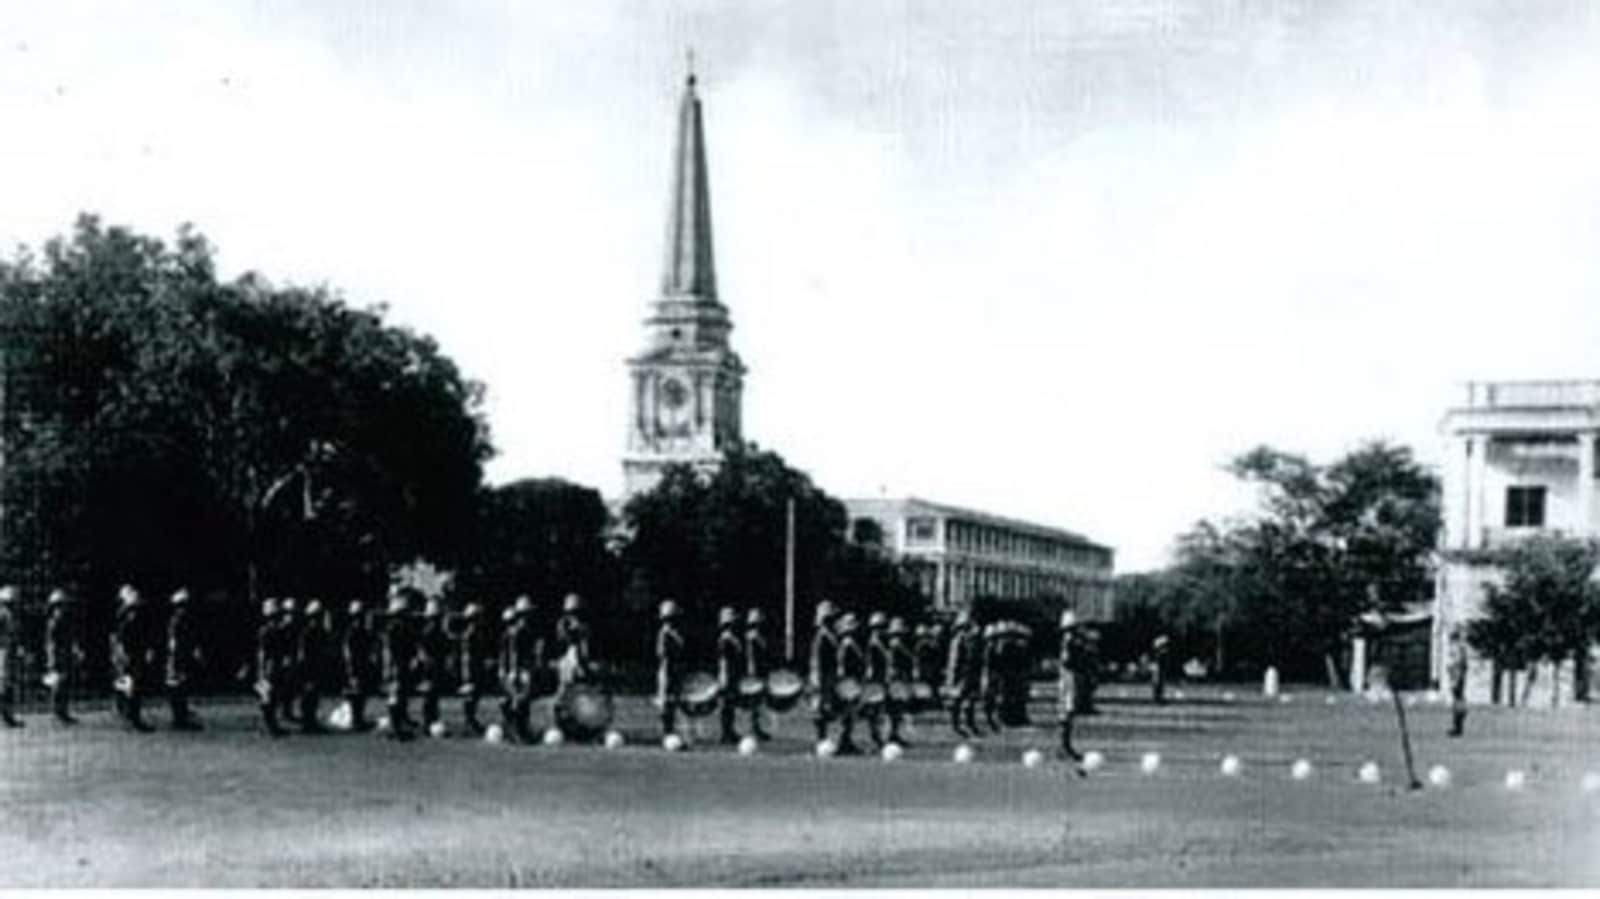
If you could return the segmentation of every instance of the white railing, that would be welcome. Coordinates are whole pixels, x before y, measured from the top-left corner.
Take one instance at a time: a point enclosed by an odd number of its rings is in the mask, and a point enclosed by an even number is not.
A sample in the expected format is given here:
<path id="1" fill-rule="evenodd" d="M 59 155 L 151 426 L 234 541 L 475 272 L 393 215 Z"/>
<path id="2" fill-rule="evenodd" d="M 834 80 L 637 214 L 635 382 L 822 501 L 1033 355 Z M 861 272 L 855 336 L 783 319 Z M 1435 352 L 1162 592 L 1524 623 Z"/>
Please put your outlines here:
<path id="1" fill-rule="evenodd" d="M 1600 405 L 1600 380 L 1537 380 L 1533 381 L 1472 382 L 1466 383 L 1466 405 L 1470 408 L 1576 406 L 1589 406 Z"/>

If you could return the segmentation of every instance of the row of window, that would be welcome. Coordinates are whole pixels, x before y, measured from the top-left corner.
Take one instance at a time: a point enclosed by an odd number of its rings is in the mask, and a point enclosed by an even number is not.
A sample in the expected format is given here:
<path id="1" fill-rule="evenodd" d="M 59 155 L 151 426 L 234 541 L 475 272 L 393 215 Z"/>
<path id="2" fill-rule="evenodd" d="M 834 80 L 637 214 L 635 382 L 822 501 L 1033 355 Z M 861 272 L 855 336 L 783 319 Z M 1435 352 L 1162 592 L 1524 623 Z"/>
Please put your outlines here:
<path id="1" fill-rule="evenodd" d="M 990 526 L 956 520 L 947 520 L 945 546 L 948 551 L 999 554 L 1041 561 L 1054 561 L 1083 566 L 1108 564 L 1104 551 L 1090 547 L 1077 546 L 1060 541 Z M 938 542 L 938 519 L 933 517 L 911 517 L 906 520 L 906 540 L 909 545 L 926 545 Z"/>

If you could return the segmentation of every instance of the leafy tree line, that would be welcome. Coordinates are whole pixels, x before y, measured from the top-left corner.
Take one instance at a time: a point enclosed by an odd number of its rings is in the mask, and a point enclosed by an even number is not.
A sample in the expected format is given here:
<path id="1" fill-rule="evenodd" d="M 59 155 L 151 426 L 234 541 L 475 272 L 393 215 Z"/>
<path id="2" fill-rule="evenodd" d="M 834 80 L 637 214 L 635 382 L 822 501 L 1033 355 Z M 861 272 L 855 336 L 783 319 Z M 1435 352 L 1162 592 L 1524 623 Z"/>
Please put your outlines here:
<path id="1" fill-rule="evenodd" d="M 1537 679 L 1530 673 L 1521 698 L 1504 675 L 1543 663 L 1557 665 L 1572 660 L 1575 673 L 1574 696 L 1585 700 L 1589 695 L 1590 677 L 1588 662 L 1589 650 L 1600 637 L 1600 590 L 1593 578 L 1600 561 L 1600 542 L 1537 534 L 1489 555 L 1502 569 L 1502 582 L 1486 584 L 1483 614 L 1467 624 L 1464 637 L 1472 647 L 1494 664 L 1493 687 L 1495 701 L 1524 702 Z"/>
<path id="2" fill-rule="evenodd" d="M 1397 612 L 1431 598 L 1430 558 L 1440 529 L 1439 482 L 1402 447 L 1372 441 L 1328 465 L 1318 466 L 1301 456 L 1262 446 L 1234 458 L 1228 468 L 1237 478 L 1258 488 L 1261 502 L 1257 514 L 1228 522 L 1201 521 L 1177 539 L 1174 563 L 1159 572 L 1119 578 L 1119 641 L 1125 655 L 1142 652 L 1158 632 L 1172 636 L 1174 659 L 1199 658 L 1215 671 L 1237 676 L 1253 675 L 1271 664 L 1290 677 L 1344 680 L 1341 654 L 1363 612 Z"/>

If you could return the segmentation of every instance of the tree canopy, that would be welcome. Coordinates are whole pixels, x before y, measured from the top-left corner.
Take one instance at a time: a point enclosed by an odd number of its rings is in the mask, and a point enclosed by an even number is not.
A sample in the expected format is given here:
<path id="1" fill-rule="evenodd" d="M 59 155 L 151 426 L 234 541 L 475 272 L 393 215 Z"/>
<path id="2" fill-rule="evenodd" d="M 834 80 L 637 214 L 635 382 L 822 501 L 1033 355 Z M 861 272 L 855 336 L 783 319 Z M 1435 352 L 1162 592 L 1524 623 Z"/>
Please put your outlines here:
<path id="1" fill-rule="evenodd" d="M 1503 584 L 1488 584 L 1481 616 L 1467 623 L 1466 639 L 1473 648 L 1506 669 L 1518 669 L 1535 662 L 1560 662 L 1581 656 L 1600 635 L 1600 588 L 1592 580 L 1600 557 L 1600 543 L 1538 534 L 1517 542 L 1501 552 Z"/>

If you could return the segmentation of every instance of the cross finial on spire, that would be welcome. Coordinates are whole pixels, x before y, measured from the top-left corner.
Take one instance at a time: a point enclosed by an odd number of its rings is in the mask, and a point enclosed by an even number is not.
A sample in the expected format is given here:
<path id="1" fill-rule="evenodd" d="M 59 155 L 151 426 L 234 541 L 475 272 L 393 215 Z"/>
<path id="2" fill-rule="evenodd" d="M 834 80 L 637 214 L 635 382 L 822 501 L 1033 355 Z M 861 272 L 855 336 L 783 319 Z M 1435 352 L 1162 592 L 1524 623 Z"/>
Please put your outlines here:
<path id="1" fill-rule="evenodd" d="M 687 82 L 690 87 L 695 86 L 697 80 L 695 70 L 695 55 L 692 45 L 686 48 L 687 66 Z"/>

